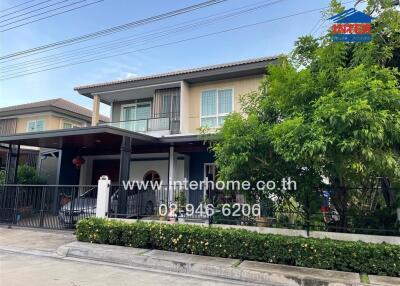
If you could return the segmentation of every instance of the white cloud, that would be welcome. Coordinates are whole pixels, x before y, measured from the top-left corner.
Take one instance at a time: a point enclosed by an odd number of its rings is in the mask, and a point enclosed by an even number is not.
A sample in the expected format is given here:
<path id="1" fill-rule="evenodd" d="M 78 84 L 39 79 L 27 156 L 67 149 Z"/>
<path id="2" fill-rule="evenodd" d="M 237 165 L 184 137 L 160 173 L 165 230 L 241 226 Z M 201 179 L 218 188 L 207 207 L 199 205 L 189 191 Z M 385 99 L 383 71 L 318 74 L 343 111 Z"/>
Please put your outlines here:
<path id="1" fill-rule="evenodd" d="M 140 75 L 136 73 L 127 72 L 123 73 L 119 78 L 118 76 L 118 80 L 122 80 L 127 79 L 134 78 L 139 76 Z"/>

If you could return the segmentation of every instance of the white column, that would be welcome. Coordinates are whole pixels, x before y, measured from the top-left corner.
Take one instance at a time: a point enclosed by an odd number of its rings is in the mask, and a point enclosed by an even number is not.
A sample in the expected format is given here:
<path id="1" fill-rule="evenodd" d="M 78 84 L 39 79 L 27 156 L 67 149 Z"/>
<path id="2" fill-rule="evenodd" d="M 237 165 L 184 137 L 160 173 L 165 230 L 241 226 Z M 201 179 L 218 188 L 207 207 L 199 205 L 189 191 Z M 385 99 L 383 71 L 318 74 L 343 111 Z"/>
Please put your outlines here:
<path id="1" fill-rule="evenodd" d="M 109 195 L 110 184 L 111 182 L 107 176 L 101 176 L 98 182 L 97 204 L 96 207 L 96 217 L 105 218 L 108 211 Z"/>
<path id="2" fill-rule="evenodd" d="M 190 119 L 189 115 L 190 101 L 189 103 L 190 98 L 189 94 L 190 92 L 190 88 L 189 83 L 185 82 L 186 81 L 181 81 L 180 96 L 180 132 L 183 133 L 188 133 L 190 128 L 189 119 Z"/>
<path id="3" fill-rule="evenodd" d="M 93 105 L 92 116 L 92 120 L 91 124 L 92 126 L 96 126 L 97 125 L 99 121 L 100 109 L 100 96 L 98 95 L 93 95 Z"/>

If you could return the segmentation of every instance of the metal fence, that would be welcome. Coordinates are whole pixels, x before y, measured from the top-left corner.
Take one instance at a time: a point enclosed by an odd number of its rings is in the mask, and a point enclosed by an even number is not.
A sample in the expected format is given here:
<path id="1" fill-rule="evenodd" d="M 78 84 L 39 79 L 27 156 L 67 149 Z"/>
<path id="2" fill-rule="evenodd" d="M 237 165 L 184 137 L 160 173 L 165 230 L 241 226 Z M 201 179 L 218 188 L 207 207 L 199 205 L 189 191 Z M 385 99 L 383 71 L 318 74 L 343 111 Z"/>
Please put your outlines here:
<path id="1" fill-rule="evenodd" d="M 125 207 L 120 199 L 125 196 L 120 196 L 124 191 L 123 186 L 111 186 L 110 192 L 109 209 L 109 217 L 144 219 L 177 220 L 179 217 L 195 221 L 204 221 L 209 219 L 206 214 L 201 212 L 199 209 L 189 216 L 187 212 L 188 206 L 193 205 L 193 208 L 198 208 L 204 200 L 205 193 L 200 190 L 186 190 L 165 185 L 155 188 L 140 189 L 137 187 L 126 190 Z"/>
<path id="2" fill-rule="evenodd" d="M 127 218 L 193 222 L 217 224 L 242 225 L 264 227 L 297 229 L 308 231 L 321 231 L 398 236 L 400 232 L 398 215 L 395 208 L 387 208 L 386 214 L 379 214 L 375 211 L 356 213 L 349 209 L 345 219 L 341 218 L 338 212 L 332 208 L 323 207 L 324 200 L 322 193 L 314 199 L 314 206 L 310 204 L 298 205 L 297 208 L 289 209 L 275 205 L 262 213 L 253 212 L 254 205 L 245 201 L 243 195 L 237 194 L 225 194 L 221 191 L 209 190 L 194 190 L 174 188 L 169 186 L 162 186 L 156 189 L 139 190 L 138 188 L 128 189 L 126 193 L 124 211 L 121 211 L 121 198 L 122 186 L 112 186 L 110 191 L 109 212 L 109 217 Z"/>
<path id="3" fill-rule="evenodd" d="M 54 229 L 73 229 L 78 220 L 95 215 L 97 196 L 97 185 L 91 186 L 51 185 L 0 185 L 0 223 L 5 224 L 21 226 Z"/>
<path id="4" fill-rule="evenodd" d="M 324 206 L 324 199 L 321 192 L 317 192 L 320 196 L 314 197 L 314 206 L 310 203 L 300 204 L 294 208 L 288 209 L 279 204 L 261 213 L 256 213 L 254 207 L 258 204 L 248 203 L 241 194 L 225 194 L 221 191 L 211 190 L 195 190 L 166 186 L 160 186 L 156 188 L 140 189 L 136 187 L 125 191 L 123 186 L 112 185 L 110 189 L 108 216 L 122 218 L 194 222 L 214 224 L 224 224 L 297 229 L 309 231 L 321 231 L 400 236 L 399 210 L 396 206 L 386 207 L 375 207 L 368 210 L 359 211 L 349 208 L 344 219 L 334 208 L 328 208 Z M 0 223 L 12 225 L 53 229 L 73 229 L 78 220 L 96 215 L 97 185 L 82 186 L 62 185 L 0 185 Z"/>

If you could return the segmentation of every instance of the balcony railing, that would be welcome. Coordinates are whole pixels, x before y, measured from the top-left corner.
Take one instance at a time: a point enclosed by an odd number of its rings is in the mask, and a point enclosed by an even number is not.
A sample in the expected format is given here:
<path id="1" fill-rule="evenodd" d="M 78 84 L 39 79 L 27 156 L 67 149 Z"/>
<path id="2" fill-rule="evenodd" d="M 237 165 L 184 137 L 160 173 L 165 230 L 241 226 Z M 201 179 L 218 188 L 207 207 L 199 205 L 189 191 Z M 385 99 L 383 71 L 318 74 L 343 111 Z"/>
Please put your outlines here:
<path id="1" fill-rule="evenodd" d="M 172 119 L 169 117 L 159 117 L 155 118 L 151 118 L 137 120 L 121 121 L 98 124 L 104 126 L 109 126 L 127 130 L 137 132 L 165 131 L 170 131 L 172 134 L 179 133 L 179 120 Z"/>

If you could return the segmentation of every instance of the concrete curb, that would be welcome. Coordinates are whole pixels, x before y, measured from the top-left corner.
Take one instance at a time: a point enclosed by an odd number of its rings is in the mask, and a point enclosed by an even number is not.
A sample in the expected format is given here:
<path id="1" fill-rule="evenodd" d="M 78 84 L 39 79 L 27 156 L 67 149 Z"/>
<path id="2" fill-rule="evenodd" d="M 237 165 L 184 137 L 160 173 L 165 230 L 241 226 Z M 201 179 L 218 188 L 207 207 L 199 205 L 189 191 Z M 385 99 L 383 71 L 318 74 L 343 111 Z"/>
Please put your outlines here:
<path id="1" fill-rule="evenodd" d="M 360 281 L 359 275 L 355 273 L 315 269 L 272 264 L 249 261 L 242 261 L 235 259 L 209 257 L 187 254 L 155 250 L 140 249 L 127 247 L 94 244 L 78 242 L 72 242 L 58 248 L 57 253 L 60 256 L 94 260 L 123 265 L 137 267 L 146 267 L 159 270 L 164 270 L 174 272 L 209 276 L 221 278 L 230 279 L 253 283 L 264 283 L 278 285 L 303 286 L 354 286 L 363 285 Z"/>
<path id="2" fill-rule="evenodd" d="M 374 286 L 396 286 L 400 285 L 400 278 L 392 277 L 381 276 L 369 275 L 369 279 L 370 283 L 369 285 Z"/>

